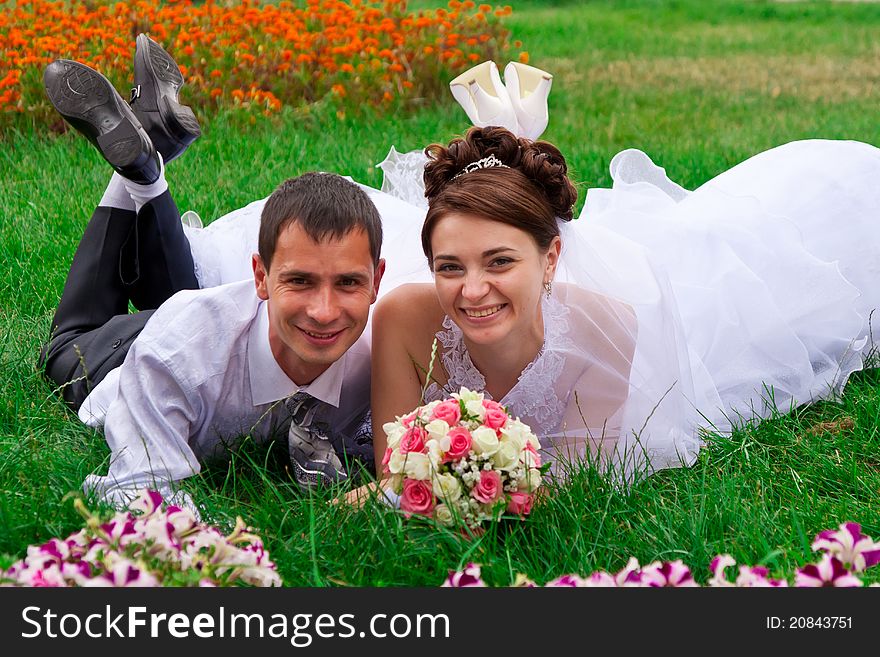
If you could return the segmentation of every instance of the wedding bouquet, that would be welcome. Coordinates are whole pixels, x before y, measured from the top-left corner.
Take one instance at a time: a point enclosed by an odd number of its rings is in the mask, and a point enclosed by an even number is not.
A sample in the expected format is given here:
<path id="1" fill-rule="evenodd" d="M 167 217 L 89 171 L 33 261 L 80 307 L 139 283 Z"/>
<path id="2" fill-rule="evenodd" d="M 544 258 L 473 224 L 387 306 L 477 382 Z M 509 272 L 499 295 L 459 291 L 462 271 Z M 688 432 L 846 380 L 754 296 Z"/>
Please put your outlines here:
<path id="1" fill-rule="evenodd" d="M 476 530 L 484 521 L 496 519 L 505 511 L 523 517 L 530 513 L 536 492 L 541 483 L 541 462 L 538 439 L 527 425 L 510 416 L 502 405 L 464 387 L 449 399 L 431 402 L 383 426 L 389 442 L 382 462 L 383 474 L 389 477 L 389 486 L 400 498 L 400 508 L 408 517 L 414 514 L 432 517 L 442 525 L 451 526 L 458 520 Z"/>

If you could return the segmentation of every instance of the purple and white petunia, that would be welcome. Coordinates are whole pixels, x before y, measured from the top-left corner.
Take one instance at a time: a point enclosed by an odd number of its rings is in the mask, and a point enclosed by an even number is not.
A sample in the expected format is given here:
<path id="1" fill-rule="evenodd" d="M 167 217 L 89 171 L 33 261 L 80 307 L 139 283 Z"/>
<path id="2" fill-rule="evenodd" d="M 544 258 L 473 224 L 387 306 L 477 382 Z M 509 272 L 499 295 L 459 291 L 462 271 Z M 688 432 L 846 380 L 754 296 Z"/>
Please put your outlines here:
<path id="1" fill-rule="evenodd" d="M 462 588 L 471 587 L 487 587 L 481 576 L 481 570 L 479 564 L 468 563 L 462 571 L 450 571 L 449 574 L 442 587 Z"/>
<path id="2" fill-rule="evenodd" d="M 768 568 L 761 566 L 757 566 L 751 567 L 742 565 L 739 569 L 739 575 L 736 581 L 736 587 L 753 588 L 784 587 L 788 587 L 788 582 L 785 580 L 776 580 L 768 577 L 769 573 Z"/>
<path id="3" fill-rule="evenodd" d="M 655 562 L 646 566 L 641 569 L 642 581 L 642 586 L 653 587 L 695 587 L 699 586 L 694 579 L 688 567 L 681 560 L 677 560 L 673 562 Z"/>
<path id="4" fill-rule="evenodd" d="M 880 563 L 880 543 L 873 541 L 870 536 L 863 535 L 859 523 L 847 522 L 841 524 L 838 531 L 826 530 L 818 534 L 812 545 L 813 551 L 823 551 L 835 557 L 846 567 L 855 572 L 861 572 L 870 567 Z"/>
<path id="5" fill-rule="evenodd" d="M 131 511 L 118 513 L 106 521 L 92 514 L 78 498 L 73 504 L 86 521 L 86 527 L 63 540 L 52 539 L 40 545 L 28 547 L 27 556 L 0 573 L 0 585 L 52 587 L 80 586 L 105 587 L 161 586 L 163 578 L 170 575 L 170 581 L 179 582 L 178 573 L 194 570 L 197 577 L 184 579 L 200 586 L 215 586 L 241 583 L 259 586 L 281 586 L 281 580 L 261 541 L 239 517 L 232 533 L 225 537 L 217 528 L 199 523 L 190 511 L 172 505 L 162 511 L 162 496 L 153 491 L 144 491 L 132 505 Z"/>
<path id="6" fill-rule="evenodd" d="M 615 577 L 615 581 L 618 587 L 639 587 L 643 586 L 643 578 L 638 560 L 634 557 L 630 557 L 627 564 Z"/>
<path id="7" fill-rule="evenodd" d="M 546 583 L 544 587 L 581 587 L 586 586 L 584 579 L 577 575 L 573 574 L 567 574 L 559 577 Z"/>
<path id="8" fill-rule="evenodd" d="M 849 572 L 840 560 L 827 553 L 822 556 L 820 563 L 808 565 L 796 571 L 795 587 L 860 587 L 864 584 L 860 579 Z"/>

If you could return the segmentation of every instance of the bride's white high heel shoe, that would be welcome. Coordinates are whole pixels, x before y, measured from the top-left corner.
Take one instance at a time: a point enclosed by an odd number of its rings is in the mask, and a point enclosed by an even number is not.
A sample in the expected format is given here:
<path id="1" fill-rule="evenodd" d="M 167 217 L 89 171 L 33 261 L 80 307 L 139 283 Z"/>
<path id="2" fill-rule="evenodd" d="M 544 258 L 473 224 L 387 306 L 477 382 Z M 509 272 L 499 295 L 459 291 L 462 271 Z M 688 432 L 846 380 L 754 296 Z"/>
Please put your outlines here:
<path id="1" fill-rule="evenodd" d="M 501 80 L 497 67 L 493 61 L 486 61 L 461 74 L 450 82 L 450 89 L 457 102 L 462 106 L 473 125 L 478 127 L 493 126 L 501 126 L 519 135 L 519 128 L 515 111 L 508 92 Z"/>
<path id="2" fill-rule="evenodd" d="M 504 74 L 505 82 L 516 118 L 520 128 L 519 136 L 526 137 L 533 140 L 537 139 L 547 127 L 549 116 L 547 99 L 552 85 L 552 75 L 538 68 L 517 62 L 509 62 L 505 68 Z"/>

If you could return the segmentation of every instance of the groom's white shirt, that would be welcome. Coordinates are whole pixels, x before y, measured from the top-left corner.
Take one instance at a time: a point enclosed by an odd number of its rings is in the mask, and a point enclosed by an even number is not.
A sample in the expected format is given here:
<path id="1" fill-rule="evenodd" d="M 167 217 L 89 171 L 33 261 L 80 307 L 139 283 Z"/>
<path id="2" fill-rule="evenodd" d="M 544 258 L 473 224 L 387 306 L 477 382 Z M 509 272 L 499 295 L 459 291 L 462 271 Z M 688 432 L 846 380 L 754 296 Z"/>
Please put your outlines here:
<path id="1" fill-rule="evenodd" d="M 334 431 L 354 436 L 369 406 L 370 349 L 366 332 L 341 358 L 307 386 L 298 386 L 286 376 L 272 355 L 269 344 L 267 304 L 256 296 L 253 279 L 207 289 L 178 292 L 156 310 L 132 345 L 122 366 L 114 370 L 89 394 L 79 410 L 80 419 L 91 426 L 103 428 L 111 454 L 108 476 L 89 475 L 83 485 L 111 501 L 123 501 L 134 489 L 147 485 L 167 489 L 167 482 L 181 479 L 200 472 L 200 460 L 222 454 L 226 446 L 244 435 L 263 440 L 290 420 L 282 400 L 301 390 L 326 403 L 321 412 Z"/>

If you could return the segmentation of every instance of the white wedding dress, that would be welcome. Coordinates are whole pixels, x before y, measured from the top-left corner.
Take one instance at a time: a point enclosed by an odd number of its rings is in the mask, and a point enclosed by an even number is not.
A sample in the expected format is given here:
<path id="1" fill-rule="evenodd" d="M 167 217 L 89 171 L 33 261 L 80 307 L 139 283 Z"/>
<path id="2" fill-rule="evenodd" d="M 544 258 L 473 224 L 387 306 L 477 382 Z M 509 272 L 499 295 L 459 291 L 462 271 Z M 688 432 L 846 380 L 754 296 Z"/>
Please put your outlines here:
<path id="1" fill-rule="evenodd" d="M 626 473 L 692 464 L 707 430 L 724 434 L 740 423 L 839 394 L 851 373 L 861 368 L 869 347 L 869 317 L 880 304 L 880 149 L 859 142 L 814 140 L 789 143 L 752 157 L 690 192 L 673 183 L 642 151 L 624 150 L 611 161 L 612 188 L 589 190 L 582 213 L 574 222 L 562 223 L 563 254 L 551 298 L 544 300 L 545 346 L 501 402 L 532 427 L 555 462 L 590 451 L 623 466 Z M 202 286 L 215 285 L 250 276 L 250 255 L 255 249 L 261 200 L 222 218 L 203 229 L 187 229 Z M 385 232 L 383 254 L 389 266 L 381 294 L 404 282 L 431 280 L 418 238 L 425 208 L 365 187 L 379 207 Z M 432 384 L 427 397 L 439 398 L 463 385 L 480 390 L 485 381 L 468 356 L 459 328 L 447 320 L 438 336 L 449 381 L 444 391 Z M 393 155 L 385 164 L 387 185 L 400 197 L 417 201 L 421 182 L 411 173 L 420 155 Z"/>

